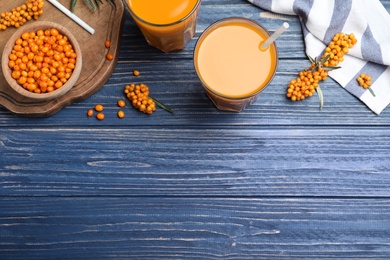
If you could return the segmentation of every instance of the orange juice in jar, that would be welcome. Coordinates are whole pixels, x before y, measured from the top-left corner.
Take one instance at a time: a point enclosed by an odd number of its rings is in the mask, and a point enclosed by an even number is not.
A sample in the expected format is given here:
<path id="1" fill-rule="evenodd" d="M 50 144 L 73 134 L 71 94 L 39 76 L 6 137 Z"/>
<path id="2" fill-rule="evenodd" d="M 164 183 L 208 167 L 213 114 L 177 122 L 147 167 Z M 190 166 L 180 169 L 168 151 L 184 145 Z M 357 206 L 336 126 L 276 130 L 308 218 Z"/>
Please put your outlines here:
<path id="1" fill-rule="evenodd" d="M 169 52 L 183 49 L 188 42 L 192 39 L 195 33 L 197 19 L 200 6 L 202 0 L 126 0 L 127 6 L 131 15 L 143 34 L 149 45 L 153 46 L 165 52 Z"/>
<path id="2" fill-rule="evenodd" d="M 270 35 L 264 28 L 257 23 L 249 19 L 243 18 L 233 17 L 221 20 L 213 24 L 205 30 L 199 39 L 196 45 L 194 55 L 194 65 L 198 76 L 207 94 L 218 109 L 236 112 L 240 112 L 246 108 L 256 100 L 259 94 L 272 80 L 277 68 L 278 58 L 277 48 L 274 42 L 265 50 L 261 49 L 261 45 Z"/>

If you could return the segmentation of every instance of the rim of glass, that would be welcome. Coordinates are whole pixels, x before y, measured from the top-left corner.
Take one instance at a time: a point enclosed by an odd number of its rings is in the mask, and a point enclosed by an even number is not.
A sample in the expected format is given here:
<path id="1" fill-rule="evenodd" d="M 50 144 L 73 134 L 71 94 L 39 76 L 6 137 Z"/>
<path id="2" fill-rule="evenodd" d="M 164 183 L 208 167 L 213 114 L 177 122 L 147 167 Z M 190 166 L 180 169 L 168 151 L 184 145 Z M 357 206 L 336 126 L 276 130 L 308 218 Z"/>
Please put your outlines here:
<path id="1" fill-rule="evenodd" d="M 136 14 L 132 11 L 128 3 L 127 4 L 127 0 L 122 0 L 125 2 L 125 6 L 128 11 L 129 11 L 131 15 L 135 17 L 140 21 L 146 24 L 158 27 L 162 27 L 171 26 L 182 22 L 189 18 L 197 9 L 200 4 L 202 0 L 198 0 L 193 8 L 187 15 L 180 19 L 176 21 L 171 23 L 163 24 L 152 23 L 145 20 L 141 18 Z"/>
<path id="2" fill-rule="evenodd" d="M 228 97 L 221 94 L 215 91 L 208 86 L 204 81 L 200 75 L 197 64 L 197 57 L 196 53 L 198 52 L 200 45 L 203 39 L 220 24 L 224 23 L 228 23 L 235 20 L 243 21 L 251 23 L 260 28 L 269 36 L 271 36 L 267 29 L 255 21 L 251 19 L 242 17 L 227 17 L 214 22 L 207 27 L 198 39 L 195 46 L 193 53 L 193 63 L 194 67 L 199 79 L 204 87 L 206 87 L 208 91 L 219 97 L 231 100 L 240 100 L 250 98 L 257 95 L 263 91 L 269 84 L 273 79 L 276 73 L 278 66 L 278 49 L 275 41 L 270 46 L 275 48 L 276 59 L 275 64 L 275 68 L 269 81 L 260 89 L 251 94 L 239 96 L 240 97 Z"/>

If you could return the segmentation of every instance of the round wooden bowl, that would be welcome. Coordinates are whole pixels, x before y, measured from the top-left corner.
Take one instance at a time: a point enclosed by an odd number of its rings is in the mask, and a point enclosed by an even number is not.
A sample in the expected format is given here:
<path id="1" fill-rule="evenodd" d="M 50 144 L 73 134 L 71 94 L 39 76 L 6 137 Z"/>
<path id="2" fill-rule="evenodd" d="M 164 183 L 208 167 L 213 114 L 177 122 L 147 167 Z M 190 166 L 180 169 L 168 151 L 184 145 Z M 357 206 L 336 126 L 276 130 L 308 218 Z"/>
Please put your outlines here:
<path id="1" fill-rule="evenodd" d="M 80 47 L 76 39 L 69 30 L 62 26 L 58 24 L 52 22 L 46 21 L 34 21 L 31 23 L 27 23 L 21 26 L 11 37 L 7 42 L 4 48 L 2 58 L 2 68 L 4 76 L 10 87 L 23 96 L 37 100 L 49 100 L 54 99 L 64 94 L 70 90 L 75 84 L 80 74 L 82 66 L 82 55 Z M 25 89 L 20 85 L 17 82 L 11 75 L 12 74 L 11 70 L 8 65 L 9 60 L 9 56 L 15 44 L 16 39 L 21 38 L 21 35 L 25 32 L 35 32 L 41 30 L 51 29 L 56 28 L 61 34 L 67 37 L 77 55 L 75 67 L 70 77 L 66 83 L 61 87 L 51 92 L 41 93 L 37 93 L 31 92 Z"/>

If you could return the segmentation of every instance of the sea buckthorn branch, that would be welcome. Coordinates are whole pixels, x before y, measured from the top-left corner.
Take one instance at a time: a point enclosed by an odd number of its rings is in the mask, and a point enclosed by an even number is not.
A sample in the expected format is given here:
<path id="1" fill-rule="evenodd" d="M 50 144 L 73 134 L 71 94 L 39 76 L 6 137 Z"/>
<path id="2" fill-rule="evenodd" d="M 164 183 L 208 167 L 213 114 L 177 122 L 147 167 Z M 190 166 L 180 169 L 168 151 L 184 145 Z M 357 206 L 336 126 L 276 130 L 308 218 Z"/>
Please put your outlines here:
<path id="1" fill-rule="evenodd" d="M 331 70 L 338 69 L 338 67 L 333 67 L 329 68 L 323 66 L 325 62 L 327 62 L 330 56 L 329 54 L 318 61 L 309 56 L 308 57 L 311 62 L 311 66 L 307 69 L 302 70 L 299 74 L 299 77 L 295 79 L 290 81 L 287 91 L 287 96 L 293 101 L 298 101 L 303 100 L 313 95 L 316 90 L 319 95 L 320 99 L 320 106 L 322 109 L 323 103 L 323 96 L 318 82 L 326 80 L 328 75 L 328 71 Z"/>
<path id="2" fill-rule="evenodd" d="M 43 13 L 44 0 L 26 0 L 26 3 L 13 9 L 9 12 L 0 12 L 0 30 L 5 30 L 9 27 L 13 27 L 17 28 L 21 26 L 28 21 L 32 19 L 37 20 Z"/>
<path id="3" fill-rule="evenodd" d="M 342 68 L 337 65 L 344 60 L 344 55 L 348 53 L 350 48 L 351 48 L 358 42 L 353 34 L 349 34 L 339 33 L 334 36 L 332 40 L 326 48 L 320 60 L 318 62 L 317 58 L 308 57 L 311 63 L 310 67 L 301 71 L 296 79 L 291 80 L 288 85 L 286 96 L 293 101 L 300 101 L 312 96 L 316 91 L 320 100 L 320 108 L 323 108 L 323 96 L 321 88 L 319 86 L 319 82 L 327 80 L 328 72 L 340 68 Z"/>
<path id="4" fill-rule="evenodd" d="M 307 56 L 311 62 L 311 67 L 310 67 L 312 72 L 318 71 L 320 68 L 324 69 L 328 71 L 330 71 L 341 68 L 342 67 L 334 66 L 324 66 L 325 63 L 328 63 L 328 61 L 331 56 L 331 54 L 327 54 L 324 58 L 324 55 L 321 60 L 322 61 L 317 61 L 317 57 L 313 59 L 310 55 L 307 55 Z"/>
<path id="5" fill-rule="evenodd" d="M 367 75 L 362 73 L 357 79 L 358 85 L 366 89 L 368 89 L 373 96 L 376 97 L 375 93 L 374 92 L 371 88 L 372 83 L 371 78 L 371 76 Z"/>
<path id="6" fill-rule="evenodd" d="M 173 110 L 169 107 L 149 95 L 149 88 L 146 84 L 140 83 L 142 84 L 136 84 L 132 83 L 132 84 L 126 86 L 124 90 L 124 92 L 126 96 L 131 102 L 133 106 L 134 107 L 140 111 L 149 115 L 153 113 L 156 109 L 156 105 L 173 114 Z"/>

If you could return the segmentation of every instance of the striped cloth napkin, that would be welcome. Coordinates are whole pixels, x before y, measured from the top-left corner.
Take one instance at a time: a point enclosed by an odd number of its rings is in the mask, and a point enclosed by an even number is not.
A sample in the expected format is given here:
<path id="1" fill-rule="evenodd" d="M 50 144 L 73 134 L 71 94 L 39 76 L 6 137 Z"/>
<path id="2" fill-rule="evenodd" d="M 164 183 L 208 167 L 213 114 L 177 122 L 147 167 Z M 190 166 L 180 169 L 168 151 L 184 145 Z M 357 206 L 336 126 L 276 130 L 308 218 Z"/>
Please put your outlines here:
<path id="1" fill-rule="evenodd" d="M 359 42 L 353 47 L 340 65 L 342 69 L 332 71 L 328 74 L 344 88 L 363 102 L 375 113 L 379 115 L 386 107 L 390 102 L 390 15 L 379 0 L 273 0 L 247 0 L 261 8 L 272 12 L 290 15 L 298 15 L 302 26 L 306 49 L 306 53 L 312 57 L 320 57 L 323 51 L 336 33 L 341 32 L 348 34 L 353 33 Z M 375 98 L 368 90 L 358 86 L 357 77 L 362 73 L 370 75 L 373 83 L 371 87 L 375 94 Z"/>

